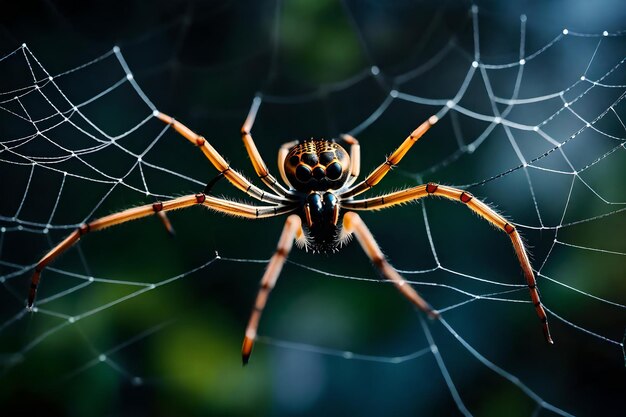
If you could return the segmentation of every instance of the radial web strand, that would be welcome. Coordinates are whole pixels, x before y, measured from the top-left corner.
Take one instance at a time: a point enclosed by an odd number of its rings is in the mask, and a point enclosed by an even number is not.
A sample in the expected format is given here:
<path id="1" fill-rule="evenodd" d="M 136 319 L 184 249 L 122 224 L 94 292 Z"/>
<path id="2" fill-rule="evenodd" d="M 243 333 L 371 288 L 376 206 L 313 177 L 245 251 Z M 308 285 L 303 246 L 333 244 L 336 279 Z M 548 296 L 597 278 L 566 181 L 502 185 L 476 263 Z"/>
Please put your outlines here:
<path id="1" fill-rule="evenodd" d="M 546 389 L 558 372 L 558 351 L 578 342 L 593 345 L 587 352 L 610 356 L 614 368 L 623 367 L 626 306 L 623 282 L 626 251 L 623 234 L 626 205 L 623 182 L 626 153 L 626 56 L 616 54 L 626 46 L 625 31 L 580 32 L 556 27 L 541 45 L 531 42 L 532 20 L 524 14 L 518 18 L 517 42 L 504 59 L 491 59 L 478 6 L 471 6 L 466 12 L 467 43 L 451 35 L 407 68 L 398 71 L 379 62 L 368 31 L 351 2 L 341 2 L 344 16 L 364 59 L 360 69 L 340 81 L 322 82 L 291 94 L 276 90 L 283 60 L 285 5 L 278 1 L 272 11 L 263 81 L 249 99 L 260 107 L 254 138 L 267 161 L 279 148 L 263 144 L 267 133 L 289 119 L 280 113 L 318 105 L 326 124 L 319 128 L 329 139 L 345 132 L 359 138 L 364 154 L 363 169 L 370 169 L 402 142 L 404 129 L 412 129 L 433 114 L 440 122 L 415 146 L 419 159 L 403 163 L 389 175 L 392 188 L 440 181 L 462 189 L 499 208 L 524 236 L 557 344 L 544 352 L 532 303 L 505 237 L 459 205 L 431 199 L 402 209 L 396 220 L 392 211 L 380 211 L 365 218 L 398 271 L 442 313 L 442 320 L 427 320 L 417 313 L 394 324 L 409 340 L 398 344 L 343 346 L 325 342 L 323 337 L 300 338 L 283 332 L 285 319 L 294 329 L 300 322 L 279 317 L 281 296 L 271 299 L 274 318 L 261 322 L 258 351 L 281 357 L 289 354 L 338 362 L 351 361 L 361 366 L 430 367 L 454 408 L 463 416 L 479 413 L 467 392 L 469 383 L 458 356 L 490 384 L 505 384 L 528 405 L 534 415 L 577 415 L 566 399 Z M 0 56 L 0 115 L 3 127 L 0 137 L 1 198 L 0 211 L 0 277 L 2 300 L 0 369 L 5 382 L 63 337 L 70 335 L 84 355 L 54 376 L 67 384 L 103 367 L 131 385 L 160 385 L 169 379 L 167 374 L 151 374 L 124 359 L 126 352 L 148 345 L 150 339 L 188 324 L 166 308 L 152 318 L 144 311 L 153 301 L 185 296 L 184 287 L 208 289 L 213 276 L 226 277 L 215 284 L 253 288 L 273 248 L 234 242 L 235 236 L 207 236 L 208 230 L 224 231 L 213 213 L 173 214 L 172 221 L 182 229 L 166 249 L 182 242 L 182 249 L 150 266 L 149 241 L 161 242 L 159 222 L 143 220 L 127 227 L 137 238 L 117 234 L 117 228 L 90 235 L 44 271 L 35 308 L 28 312 L 25 302 L 30 277 L 39 257 L 80 225 L 115 211 L 200 191 L 218 173 L 154 114 L 171 112 L 160 105 L 158 88 L 145 88 L 146 70 L 136 72 L 123 44 L 70 69 L 51 72 L 34 45 L 24 45 Z M 352 270 L 339 256 L 323 259 L 297 254 L 288 261 L 279 285 L 296 285 L 304 293 L 310 283 L 385 296 L 393 288 L 365 266 Z M 129 313 L 137 306 L 143 325 L 102 339 L 90 332 L 91 325 L 106 326 L 117 311 Z M 506 340 L 519 327 L 543 386 L 522 366 L 511 369 L 503 351 L 527 352 Z M 579 61 L 555 68 L 557 82 L 540 83 L 545 65 L 579 47 Z M 227 139 L 196 127 L 218 151 L 235 149 L 236 131 Z M 452 75 L 440 96 L 420 88 L 445 70 Z M 145 244 L 136 258 L 120 251 L 119 236 Z M 278 222 L 255 226 L 245 240 L 254 240 L 256 233 L 278 238 Z M 340 112 L 341 106 L 363 91 L 369 108 Z M 225 155 L 234 168 L 248 170 L 249 159 L 242 152 Z M 491 257 L 510 257 L 507 269 L 491 265 Z M 408 235 L 418 249 L 414 255 L 398 241 Z M 383 324 L 398 321 L 383 311 L 375 312 Z M 220 184 L 229 198 L 243 198 Z M 389 119 L 402 121 L 391 132 Z M 98 81 L 82 88 L 90 76 Z M 195 232 L 203 235 L 185 244 Z M 390 191 L 381 185 L 375 192 Z"/>

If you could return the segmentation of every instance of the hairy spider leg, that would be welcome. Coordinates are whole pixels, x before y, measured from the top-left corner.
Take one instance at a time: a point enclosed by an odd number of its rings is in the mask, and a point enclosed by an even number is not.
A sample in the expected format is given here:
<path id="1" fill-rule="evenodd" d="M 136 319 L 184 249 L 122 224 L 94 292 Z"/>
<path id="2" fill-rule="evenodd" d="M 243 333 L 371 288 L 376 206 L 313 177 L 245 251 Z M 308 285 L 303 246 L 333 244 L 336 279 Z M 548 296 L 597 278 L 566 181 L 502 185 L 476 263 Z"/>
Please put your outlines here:
<path id="1" fill-rule="evenodd" d="M 227 180 L 237 188 L 257 200 L 279 204 L 289 202 L 284 196 L 271 193 L 265 191 L 253 184 L 237 171 L 233 170 L 223 157 L 213 148 L 205 138 L 197 134 L 187 127 L 173 118 L 163 113 L 156 111 L 155 115 L 158 119 L 172 126 L 176 131 L 190 142 L 201 149 L 204 154 L 214 167 L 225 176 Z"/>
<path id="2" fill-rule="evenodd" d="M 44 256 L 40 260 L 36 265 L 31 281 L 27 307 L 32 308 L 43 269 L 78 241 L 87 233 L 100 230 L 152 215 L 158 213 L 181 209 L 196 205 L 204 205 L 215 211 L 232 216 L 254 219 L 278 216 L 294 210 L 294 206 L 256 206 L 230 201 L 200 193 L 198 194 L 185 196 L 162 202 L 144 205 L 129 209 L 97 219 L 82 225 L 73 232 Z"/>
<path id="3" fill-rule="evenodd" d="M 359 200 L 342 202 L 343 208 L 354 210 L 378 210 L 433 195 L 460 202 L 493 225 L 507 233 L 511 240 L 516 254 L 526 279 L 532 301 L 535 307 L 537 315 L 542 323 L 545 338 L 548 343 L 553 344 L 549 329 L 547 316 L 541 302 L 534 273 L 526 250 L 520 235 L 514 226 L 507 221 L 504 217 L 496 212 L 486 204 L 475 198 L 469 193 L 452 187 L 444 186 L 433 183 L 429 183 L 381 196 Z"/>
<path id="4" fill-rule="evenodd" d="M 274 287 L 283 266 L 293 245 L 294 239 L 299 238 L 302 233 L 300 216 L 293 214 L 287 218 L 275 252 L 269 262 L 261 281 L 260 287 L 246 330 L 242 347 L 242 359 L 244 366 L 248 363 L 254 344 L 260 319 L 270 293 Z"/>
<path id="5" fill-rule="evenodd" d="M 394 152 L 380 165 L 363 180 L 350 188 L 341 194 L 341 198 L 349 198 L 360 194 L 370 189 L 380 182 L 389 171 L 397 165 L 411 148 L 439 119 L 435 116 L 431 116 L 428 120 L 424 122 L 414 130 Z"/>
<path id="6" fill-rule="evenodd" d="M 435 319 L 439 317 L 439 313 L 430 306 L 412 287 L 387 261 L 375 239 L 372 234 L 358 214 L 354 212 L 348 212 L 344 215 L 343 222 L 343 233 L 348 234 L 354 234 L 366 254 L 379 271 L 383 277 L 392 282 L 396 287 L 407 299 L 431 318 Z"/>
<path id="7" fill-rule="evenodd" d="M 241 129 L 242 139 L 255 171 L 258 177 L 273 191 L 279 195 L 287 196 L 291 193 L 281 185 L 269 171 L 257 148 L 251 135 L 251 130 L 252 128 L 261 103 L 261 98 L 257 95 L 254 99 L 248 115 Z"/>

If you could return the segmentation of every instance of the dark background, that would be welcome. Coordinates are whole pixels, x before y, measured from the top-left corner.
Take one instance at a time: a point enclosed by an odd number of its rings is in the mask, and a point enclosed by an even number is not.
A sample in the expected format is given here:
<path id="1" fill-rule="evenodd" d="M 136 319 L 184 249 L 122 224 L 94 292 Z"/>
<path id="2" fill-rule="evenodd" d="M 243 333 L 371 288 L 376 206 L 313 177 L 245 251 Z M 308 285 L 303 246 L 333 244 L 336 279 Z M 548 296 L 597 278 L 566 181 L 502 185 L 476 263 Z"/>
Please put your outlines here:
<path id="1" fill-rule="evenodd" d="M 303 350 L 258 343 L 247 368 L 240 367 L 240 342 L 265 264 L 223 260 L 56 331 L 32 349 L 23 349 L 64 320 L 40 313 L 9 320 L 22 310 L 30 272 L 6 280 L 0 292 L 1 414 L 60 415 L 455 415 L 460 414 L 432 353 L 400 364 L 353 360 L 306 351 L 313 346 L 372 355 L 377 358 L 402 356 L 429 346 L 419 316 L 391 285 L 334 278 L 288 263 L 271 297 L 259 330 L 262 336 L 305 344 Z M 296 0 L 279 3 L 280 24 L 275 27 L 276 2 L 190 1 L 121 2 L 33 1 L 3 3 L 0 30 L 0 57 L 25 44 L 52 75 L 77 67 L 119 46 L 139 85 L 159 110 L 172 115 L 203 135 L 238 168 L 251 178 L 255 176 L 238 134 L 255 93 L 265 97 L 253 132 L 258 148 L 275 174 L 275 153 L 284 141 L 309 137 L 332 138 L 359 125 L 380 105 L 401 75 L 422 65 L 453 42 L 452 50 L 432 67 L 395 88 L 421 97 L 450 98 L 457 92 L 474 56 L 469 2 Z M 624 350 L 551 317 L 555 346 L 546 346 L 531 304 L 478 300 L 443 314 L 449 325 L 483 355 L 525 383 L 545 401 L 576 415 L 624 415 Z M 178 236 L 170 240 L 156 219 L 147 219 L 91 235 L 55 263 L 58 268 L 83 275 L 145 283 L 159 282 L 190 270 L 216 257 L 268 260 L 276 244 L 284 218 L 254 222 L 224 217 L 195 208 L 171 215 Z M 13 216 L 23 197 L 31 168 L 0 151 L 0 206 L 3 225 L 0 273 L 5 278 L 16 269 L 8 264 L 30 265 L 69 232 L 69 225 L 154 200 L 138 192 L 118 187 L 99 205 L 111 185 L 67 178 L 48 236 L 38 226 L 19 231 Z M 591 34 L 624 29 L 626 10 L 621 1 L 492 2 L 479 2 L 481 63 L 507 63 L 519 60 L 519 15 L 527 14 L 527 55 L 549 43 L 563 28 Z M 588 294 L 626 304 L 624 256 L 587 251 L 556 245 L 542 272 L 583 292 L 579 293 L 539 278 L 544 303 L 572 323 L 621 343 L 624 336 L 625 309 L 592 299 Z M 497 127 L 480 148 L 431 173 L 427 170 L 458 150 L 451 119 L 456 116 L 467 144 L 480 135 L 488 123 L 450 112 L 378 187 L 379 193 L 417 184 L 420 180 L 459 185 L 477 183 L 519 165 L 503 130 Z M 508 239 L 459 205 L 437 200 L 425 202 L 437 254 L 442 266 L 495 282 L 524 283 Z M 427 324 L 464 404 L 474 415 L 548 415 L 529 396 L 479 362 L 439 323 Z M 567 37 L 526 65 L 520 96 L 526 98 L 562 90 L 576 82 L 582 73 L 595 80 L 624 58 L 624 37 L 606 37 L 586 73 L 586 69 L 600 38 Z M 393 264 L 400 270 L 420 270 L 435 267 L 420 205 L 362 214 Z M 151 193 L 175 196 L 199 191 L 216 173 L 199 152 L 169 130 L 145 159 L 199 181 L 194 182 L 153 171 L 145 173 Z M 364 174 L 377 165 L 412 129 L 440 108 L 395 100 L 376 122 L 359 134 Z M 84 114 L 111 136 L 126 132 L 151 113 L 128 84 L 84 107 Z M 469 190 L 524 225 L 539 225 L 523 170 Z M 113 56 L 56 80 L 60 89 L 75 103 L 86 101 L 126 75 Z M 580 245 L 626 253 L 623 214 L 560 229 L 558 239 Z M 75 316 L 130 294 L 136 287 L 97 283 L 44 304 L 47 310 Z M 332 256 L 314 256 L 294 249 L 291 260 L 340 275 L 373 279 L 378 277 L 356 243 Z M 45 224 L 57 200 L 62 174 L 37 168 L 19 219 Z M 559 225 L 572 178 L 529 169 L 544 224 Z M 623 148 L 583 174 L 593 190 L 614 202 L 625 201 Z M 588 129 L 563 148 L 578 170 L 619 143 Z M 623 207 L 603 203 L 577 180 L 563 224 L 593 217 Z M 406 275 L 409 280 L 444 284 L 477 294 L 506 290 L 440 271 Z M 0 92 L 33 84 L 27 64 L 18 54 L 0 62 Z M 84 156 L 96 168 L 116 178 L 137 161 L 113 147 Z M 595 89 L 576 104 L 576 111 L 590 121 L 605 110 L 625 89 Z M 559 99 L 516 107 L 509 119 L 533 125 L 563 107 Z M 521 228 L 532 252 L 535 269 L 545 262 L 555 231 Z M 123 138 L 123 146 L 141 153 L 164 127 L 154 119 Z M 416 287 L 437 309 L 467 300 L 460 292 L 421 284 Z M 493 114 L 478 73 L 460 104 L 478 113 Z M 53 271 L 45 271 L 39 299 L 73 288 L 82 282 Z M 544 127 L 560 143 L 580 128 L 581 122 L 566 111 Z M 82 133 L 63 124 L 49 135 L 68 149 L 97 145 Z M 32 127 L 3 110 L 0 120 L 1 141 L 32 134 Z M 535 134 L 513 130 L 527 160 L 552 148 Z M 518 68 L 488 72 L 496 95 L 509 98 Z M 34 141 L 18 149 L 24 155 L 53 156 L 61 152 L 48 144 Z M 96 178 L 101 176 L 73 159 L 53 164 L 56 169 Z M 616 118 L 605 117 L 597 127 L 622 139 L 626 134 Z M 47 104 L 23 99 L 32 119 L 46 114 Z M 536 165 L 568 170 L 557 154 Z M 238 198 L 243 197 L 222 181 L 214 192 Z M 625 84 L 625 72 L 620 66 L 606 83 Z M 97 364 L 100 353 L 130 341 L 109 355 L 111 362 Z M 133 173 L 126 182 L 144 190 L 140 174 Z M 332 84 L 356 76 L 360 80 L 350 87 Z M 525 289 L 509 296 L 527 302 Z M 367 74 L 373 64 L 381 69 L 378 78 Z M 623 103 L 614 108 L 625 121 Z"/>

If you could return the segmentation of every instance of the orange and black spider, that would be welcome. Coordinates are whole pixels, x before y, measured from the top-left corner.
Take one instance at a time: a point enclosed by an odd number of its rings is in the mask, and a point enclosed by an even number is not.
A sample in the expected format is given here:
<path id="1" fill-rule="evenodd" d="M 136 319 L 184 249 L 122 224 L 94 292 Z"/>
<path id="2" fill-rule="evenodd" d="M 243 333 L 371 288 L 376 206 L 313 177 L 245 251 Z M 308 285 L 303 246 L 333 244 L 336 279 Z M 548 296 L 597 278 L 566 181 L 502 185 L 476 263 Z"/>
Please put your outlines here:
<path id="1" fill-rule="evenodd" d="M 153 112 L 156 118 L 171 125 L 176 131 L 202 151 L 219 173 L 233 185 L 251 197 L 270 204 L 259 206 L 235 202 L 212 196 L 205 192 L 129 209 L 94 220 L 81 226 L 44 256 L 36 265 L 30 288 L 28 307 L 32 308 L 42 270 L 58 256 L 73 245 L 85 234 L 158 213 L 169 229 L 165 212 L 201 204 L 223 214 L 253 219 L 288 215 L 276 249 L 261 280 L 261 286 L 245 334 L 242 350 L 243 364 L 247 363 L 255 341 L 261 314 L 295 240 L 298 245 L 314 252 L 330 252 L 338 250 L 353 233 L 368 257 L 384 277 L 392 282 L 407 299 L 433 319 L 440 315 L 422 298 L 387 261 L 371 233 L 356 211 L 363 210 L 378 210 L 430 196 L 438 196 L 462 203 L 477 214 L 509 235 L 527 282 L 531 298 L 542 324 L 546 340 L 552 344 L 546 314 L 541 303 L 534 274 L 521 238 L 515 227 L 491 208 L 467 192 L 447 186 L 430 183 L 372 198 L 358 199 L 354 197 L 369 190 L 379 183 L 390 170 L 397 165 L 418 139 L 438 121 L 436 116 L 431 117 L 412 132 L 387 159 L 362 181 L 355 184 L 360 172 L 360 145 L 353 136 L 342 135 L 341 139 L 347 145 L 349 152 L 337 143 L 324 140 L 293 141 L 284 144 L 278 151 L 278 169 L 286 187 L 280 184 L 268 170 L 254 143 L 250 132 L 261 102 L 257 96 L 241 129 L 242 138 L 257 175 L 270 190 L 265 191 L 253 184 L 230 166 L 205 138 L 197 134 L 181 123 L 158 111 Z"/>

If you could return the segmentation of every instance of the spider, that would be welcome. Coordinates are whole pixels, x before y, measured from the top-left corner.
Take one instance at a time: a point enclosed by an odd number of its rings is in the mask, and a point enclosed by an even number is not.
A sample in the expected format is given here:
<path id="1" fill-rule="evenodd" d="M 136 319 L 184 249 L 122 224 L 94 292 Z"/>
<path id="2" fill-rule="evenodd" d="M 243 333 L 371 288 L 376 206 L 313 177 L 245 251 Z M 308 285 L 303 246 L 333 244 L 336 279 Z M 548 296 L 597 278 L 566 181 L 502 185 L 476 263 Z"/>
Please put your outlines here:
<path id="1" fill-rule="evenodd" d="M 439 119 L 433 115 L 413 131 L 394 152 L 362 181 L 357 182 L 360 170 L 360 145 L 356 138 L 346 134 L 339 137 L 349 151 L 334 141 L 320 140 L 291 141 L 282 145 L 278 152 L 278 170 L 286 186 L 282 185 L 268 170 L 251 136 L 251 130 L 262 99 L 256 96 L 241 130 L 242 139 L 256 173 L 269 190 L 259 188 L 231 167 L 206 139 L 172 117 L 155 110 L 153 116 L 169 125 L 177 132 L 200 149 L 223 178 L 252 198 L 269 204 L 258 206 L 231 201 L 210 195 L 210 188 L 217 178 L 208 184 L 204 192 L 124 210 L 83 224 L 45 255 L 36 265 L 31 282 L 27 307 L 32 310 L 42 270 L 58 256 L 79 241 L 85 234 L 155 214 L 159 215 L 170 232 L 172 227 L 164 213 L 200 204 L 225 215 L 254 219 L 288 215 L 275 252 L 269 262 L 260 283 L 260 288 L 245 333 L 242 349 L 242 364 L 247 364 L 253 348 L 261 315 L 294 242 L 299 246 L 315 253 L 336 251 L 354 235 L 366 254 L 382 276 L 392 282 L 402 295 L 431 318 L 437 319 L 440 313 L 429 305 L 387 261 L 372 234 L 357 212 L 384 209 L 430 196 L 437 196 L 460 202 L 509 236 L 525 277 L 536 312 L 543 325 L 543 332 L 547 343 L 553 343 L 532 268 L 521 238 L 515 227 L 486 204 L 465 191 L 447 186 L 429 183 L 371 198 L 354 199 L 359 195 L 375 187 L 392 168 L 396 166 L 411 148 Z"/>

